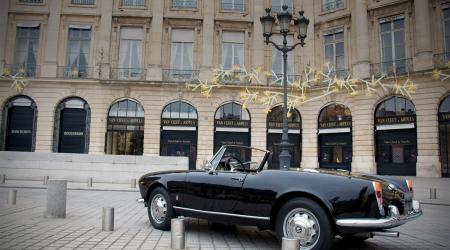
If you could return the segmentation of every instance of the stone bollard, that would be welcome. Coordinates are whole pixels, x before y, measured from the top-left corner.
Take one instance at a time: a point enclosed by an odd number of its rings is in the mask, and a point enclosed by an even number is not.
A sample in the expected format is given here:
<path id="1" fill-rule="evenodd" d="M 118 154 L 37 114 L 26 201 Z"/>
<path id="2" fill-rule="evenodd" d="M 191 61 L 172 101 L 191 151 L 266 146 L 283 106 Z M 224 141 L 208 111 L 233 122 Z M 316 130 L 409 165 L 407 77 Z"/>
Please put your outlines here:
<path id="1" fill-rule="evenodd" d="M 132 179 L 131 180 L 131 188 L 136 188 L 136 179 L 134 178 Z"/>
<path id="2" fill-rule="evenodd" d="M 44 217 L 49 218 L 66 218 L 66 207 L 67 185 L 67 180 L 54 180 L 50 179 L 48 182 L 47 193 L 47 207 L 45 212 Z"/>
<path id="3" fill-rule="evenodd" d="M 11 205 L 16 205 L 17 190 L 9 190 L 8 199 L 8 204 Z"/>
<path id="4" fill-rule="evenodd" d="M 6 179 L 6 175 L 5 174 L 1 174 L 3 175 L 0 175 L 0 184 L 5 184 Z"/>
<path id="5" fill-rule="evenodd" d="M 429 199 L 437 199 L 437 189 L 435 188 L 430 188 L 429 192 L 430 196 Z"/>
<path id="6" fill-rule="evenodd" d="M 48 185 L 49 176 L 44 176 L 43 183 L 43 185 Z"/>
<path id="7" fill-rule="evenodd" d="M 102 231 L 114 231 L 114 208 L 112 207 L 103 207 L 102 212 Z"/>
<path id="8" fill-rule="evenodd" d="M 185 230 L 184 217 L 180 217 L 172 219 L 171 220 L 171 249 L 185 249 Z"/>
<path id="9" fill-rule="evenodd" d="M 282 245 L 281 250 L 296 250 L 300 249 L 300 239 L 295 239 L 283 237 L 282 240 Z"/>
<path id="10" fill-rule="evenodd" d="M 87 181 L 87 185 L 88 187 L 92 187 L 93 179 L 92 177 L 89 177 Z"/>

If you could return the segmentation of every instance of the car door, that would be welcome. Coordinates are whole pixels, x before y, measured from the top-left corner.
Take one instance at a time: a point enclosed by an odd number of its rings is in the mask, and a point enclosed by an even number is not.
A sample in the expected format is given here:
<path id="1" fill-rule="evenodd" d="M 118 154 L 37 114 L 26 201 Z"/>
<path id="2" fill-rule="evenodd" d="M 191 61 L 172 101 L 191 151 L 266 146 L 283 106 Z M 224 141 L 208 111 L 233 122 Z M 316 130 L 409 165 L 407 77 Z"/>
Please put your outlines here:
<path id="1" fill-rule="evenodd" d="M 203 171 L 192 171 L 187 174 L 186 179 L 186 187 L 184 197 L 184 207 L 187 208 L 205 211 L 228 213 L 232 213 L 241 195 L 243 184 L 247 175 L 247 173 L 226 171 L 211 171 L 205 170 Z"/>

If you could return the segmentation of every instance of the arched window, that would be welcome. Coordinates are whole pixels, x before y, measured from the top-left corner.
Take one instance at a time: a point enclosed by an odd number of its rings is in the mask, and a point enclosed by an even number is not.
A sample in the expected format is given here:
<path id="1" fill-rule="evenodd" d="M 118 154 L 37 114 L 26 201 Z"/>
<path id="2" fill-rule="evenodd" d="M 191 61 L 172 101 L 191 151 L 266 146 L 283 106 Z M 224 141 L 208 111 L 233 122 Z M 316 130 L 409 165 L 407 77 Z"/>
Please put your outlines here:
<path id="1" fill-rule="evenodd" d="M 269 168 L 274 169 L 279 169 L 279 155 L 281 152 L 279 145 L 281 141 L 282 132 L 283 112 L 282 106 L 278 105 L 271 109 L 267 116 L 267 149 L 272 152 L 271 159 L 269 159 L 268 164 Z M 301 119 L 299 111 L 297 109 L 293 109 L 288 115 L 288 131 L 289 141 L 291 145 L 289 152 L 291 156 L 291 167 L 300 167 L 301 157 L 302 144 L 301 143 L 302 139 L 301 134 Z"/>
<path id="2" fill-rule="evenodd" d="M 442 167 L 442 177 L 450 177 L 450 96 L 447 96 L 441 103 L 439 107 L 439 135 L 440 155 L 440 159 Z"/>
<path id="3" fill-rule="evenodd" d="M 26 151 L 31 152 L 35 150 L 36 121 L 37 113 L 37 108 L 35 102 L 30 97 L 21 95 L 11 98 L 4 107 L 3 112 L 3 118 L 1 135 L 1 149 L 7 151 Z"/>
<path id="4" fill-rule="evenodd" d="M 377 173 L 384 175 L 416 175 L 417 148 L 416 115 L 414 104 L 409 100 L 403 97 L 397 96 L 393 96 L 379 103 L 375 111 L 375 133 L 376 153 Z"/>
<path id="5" fill-rule="evenodd" d="M 55 117 L 53 150 L 54 152 L 69 153 L 88 153 L 89 149 L 89 140 L 90 108 L 86 101 L 77 97 L 71 97 L 64 100 L 58 105 L 55 113 Z"/>
<path id="6" fill-rule="evenodd" d="M 106 147 L 106 154 L 123 155 L 143 155 L 144 123 L 144 111 L 143 106 L 131 99 L 124 99 L 115 102 L 111 106 L 108 113 Z"/>
<path id="7" fill-rule="evenodd" d="M 216 110 L 214 123 L 215 127 L 214 140 L 214 152 L 216 152 L 221 146 L 226 145 L 231 145 L 250 146 L 250 115 L 247 109 L 243 109 L 241 105 L 235 102 L 230 102 L 222 105 Z M 241 159 L 251 159 L 251 155 L 240 155 L 245 154 L 250 150 L 243 150 L 240 152 L 236 151 L 234 153 L 236 157 L 241 157 Z"/>
<path id="8" fill-rule="evenodd" d="M 249 121 L 250 117 L 249 113 L 247 109 L 242 109 L 242 106 L 239 104 L 234 102 L 230 102 L 223 105 L 218 108 L 215 114 L 215 119 L 218 120 L 244 120 Z"/>
<path id="9" fill-rule="evenodd" d="M 162 112 L 161 119 L 160 154 L 162 156 L 184 156 L 189 157 L 189 169 L 195 169 L 196 165 L 197 151 L 197 129 L 198 117 L 197 112 L 193 106 L 188 103 L 181 101 L 175 101 L 165 106 Z"/>
<path id="10" fill-rule="evenodd" d="M 349 108 L 341 104 L 330 104 L 322 109 L 319 115 L 318 125 L 319 129 L 319 166 L 322 168 L 331 168 L 351 170 L 352 154 L 352 116 Z"/>

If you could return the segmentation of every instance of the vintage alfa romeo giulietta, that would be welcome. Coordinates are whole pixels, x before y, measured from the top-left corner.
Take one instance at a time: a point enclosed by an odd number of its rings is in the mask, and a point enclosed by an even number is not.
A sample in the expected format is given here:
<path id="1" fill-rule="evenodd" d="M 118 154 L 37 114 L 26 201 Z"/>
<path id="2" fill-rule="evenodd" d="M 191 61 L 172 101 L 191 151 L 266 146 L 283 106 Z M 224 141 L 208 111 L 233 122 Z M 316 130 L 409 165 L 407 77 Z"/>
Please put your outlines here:
<path id="1" fill-rule="evenodd" d="M 391 177 L 351 173 L 347 171 L 312 169 L 292 169 L 288 171 L 266 169 L 271 152 L 248 147 L 234 146 L 222 146 L 202 170 L 171 171 L 146 174 L 139 179 L 139 186 L 141 197 L 137 200 L 147 205 L 149 220 L 154 228 L 162 230 L 170 230 L 170 219 L 180 215 L 205 219 L 210 221 L 259 226 L 258 228 L 274 230 L 279 238 L 287 237 L 300 239 L 301 249 L 328 249 L 336 235 L 355 240 L 363 240 L 376 235 L 399 237 L 399 233 L 388 229 L 394 228 L 419 217 L 422 213 L 419 202 L 414 200 L 412 182 Z"/>

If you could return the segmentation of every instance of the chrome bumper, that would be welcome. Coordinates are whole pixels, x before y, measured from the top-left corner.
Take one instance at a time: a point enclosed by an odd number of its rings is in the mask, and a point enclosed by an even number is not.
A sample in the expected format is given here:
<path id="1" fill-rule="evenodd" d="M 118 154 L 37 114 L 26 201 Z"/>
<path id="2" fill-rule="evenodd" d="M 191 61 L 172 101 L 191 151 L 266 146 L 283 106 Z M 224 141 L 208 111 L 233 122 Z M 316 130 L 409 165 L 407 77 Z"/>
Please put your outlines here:
<path id="1" fill-rule="evenodd" d="M 392 228 L 403 224 L 409 221 L 416 219 L 422 215 L 422 211 L 419 201 L 413 200 L 413 207 L 411 211 L 409 211 L 407 215 L 400 215 L 399 211 L 397 207 L 392 205 L 389 206 L 389 213 L 388 217 L 380 219 L 354 218 L 356 219 L 340 219 L 336 221 L 336 225 L 342 227 L 346 227 L 379 229 L 383 229 Z"/>
<path id="2" fill-rule="evenodd" d="M 143 198 L 139 198 L 135 200 L 137 201 L 135 202 L 140 203 L 144 203 L 145 202 Z"/>

